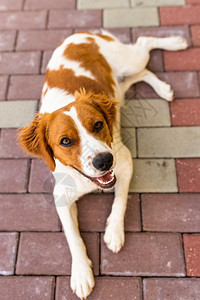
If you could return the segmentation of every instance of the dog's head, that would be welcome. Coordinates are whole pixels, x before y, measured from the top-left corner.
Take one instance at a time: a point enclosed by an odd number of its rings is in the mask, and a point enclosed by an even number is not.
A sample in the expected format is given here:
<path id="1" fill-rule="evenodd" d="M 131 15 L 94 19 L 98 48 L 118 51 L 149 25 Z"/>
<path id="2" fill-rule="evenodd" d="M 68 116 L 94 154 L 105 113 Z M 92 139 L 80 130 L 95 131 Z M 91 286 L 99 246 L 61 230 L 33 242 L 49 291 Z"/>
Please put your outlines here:
<path id="1" fill-rule="evenodd" d="M 55 169 L 55 158 L 59 160 L 64 165 L 72 167 L 94 182 L 102 188 L 111 188 L 115 182 L 115 177 L 112 170 L 114 166 L 115 162 L 114 154 L 111 145 L 113 137 L 113 126 L 115 121 L 116 109 L 116 102 L 111 99 L 105 94 L 100 94 L 86 93 L 84 91 L 74 93 L 77 100 L 60 109 L 51 113 L 37 114 L 34 120 L 19 132 L 19 142 L 25 150 L 34 155 L 43 158 L 53 172 Z"/>

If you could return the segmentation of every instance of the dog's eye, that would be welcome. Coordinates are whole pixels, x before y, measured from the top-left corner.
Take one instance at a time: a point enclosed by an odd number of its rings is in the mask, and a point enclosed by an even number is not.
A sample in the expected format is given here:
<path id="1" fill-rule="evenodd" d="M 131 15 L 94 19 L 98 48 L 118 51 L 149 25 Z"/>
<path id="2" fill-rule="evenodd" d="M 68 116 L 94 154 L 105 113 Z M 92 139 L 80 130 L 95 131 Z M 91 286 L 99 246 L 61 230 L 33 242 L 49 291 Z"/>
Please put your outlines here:
<path id="1" fill-rule="evenodd" d="M 65 137 L 61 139 L 60 144 L 60 145 L 68 147 L 69 146 L 73 145 L 73 141 L 66 137 Z"/>
<path id="2" fill-rule="evenodd" d="M 97 121 L 94 125 L 94 131 L 99 132 L 103 127 L 103 122 L 101 121 Z"/>

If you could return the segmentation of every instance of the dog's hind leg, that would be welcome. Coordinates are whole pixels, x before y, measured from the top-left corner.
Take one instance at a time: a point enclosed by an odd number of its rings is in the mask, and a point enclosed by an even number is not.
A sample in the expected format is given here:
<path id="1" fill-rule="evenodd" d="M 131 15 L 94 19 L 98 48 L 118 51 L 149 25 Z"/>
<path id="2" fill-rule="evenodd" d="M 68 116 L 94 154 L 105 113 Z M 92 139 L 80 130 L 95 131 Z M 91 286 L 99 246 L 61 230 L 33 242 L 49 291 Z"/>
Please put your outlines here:
<path id="1" fill-rule="evenodd" d="M 142 37 L 142 36 L 138 38 L 135 45 L 141 47 L 141 48 L 145 48 L 149 51 L 153 50 L 154 49 L 161 49 L 170 51 L 174 51 L 186 49 L 188 46 L 188 45 L 187 41 L 183 38 L 179 36 L 175 36 L 163 38 L 149 37 Z"/>
<path id="2" fill-rule="evenodd" d="M 162 81 L 153 73 L 146 69 L 145 69 L 138 74 L 125 78 L 123 82 L 120 83 L 121 88 L 124 94 L 126 92 L 131 85 L 141 81 L 143 81 L 150 85 L 160 97 L 168 101 L 172 101 L 173 99 L 173 92 L 170 85 Z"/>
<path id="3" fill-rule="evenodd" d="M 117 180 L 115 188 L 115 196 L 111 212 L 107 220 L 106 228 L 104 238 L 105 243 L 106 243 L 108 248 L 115 253 L 119 252 L 121 248 L 124 244 L 124 217 L 126 209 L 128 194 L 129 186 L 132 175 L 133 168 L 132 163 L 132 159 L 131 154 L 127 147 L 120 142 L 116 146 L 116 158 L 117 164 L 114 170 Z"/>

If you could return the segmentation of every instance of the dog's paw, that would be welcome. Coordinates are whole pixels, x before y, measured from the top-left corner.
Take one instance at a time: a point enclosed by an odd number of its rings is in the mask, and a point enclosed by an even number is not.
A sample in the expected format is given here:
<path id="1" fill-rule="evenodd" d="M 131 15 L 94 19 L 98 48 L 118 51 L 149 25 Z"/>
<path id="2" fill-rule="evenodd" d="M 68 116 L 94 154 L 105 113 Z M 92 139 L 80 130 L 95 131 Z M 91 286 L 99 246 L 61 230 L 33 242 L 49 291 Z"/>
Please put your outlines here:
<path id="1" fill-rule="evenodd" d="M 107 245 L 107 246 L 111 251 L 115 253 L 119 252 L 122 247 L 123 247 L 125 239 L 125 236 L 123 226 L 117 226 L 111 223 L 109 223 L 106 228 L 104 236 L 104 241 Z"/>
<path id="2" fill-rule="evenodd" d="M 170 102 L 174 99 L 174 94 L 172 89 L 170 85 L 162 81 L 160 81 L 159 84 L 159 86 L 156 91 L 160 97 Z"/>
<path id="3" fill-rule="evenodd" d="M 171 50 L 182 50 L 188 48 L 188 44 L 187 40 L 180 36 L 173 36 L 171 37 L 170 38 L 170 44 L 171 44 L 170 46 Z"/>
<path id="4" fill-rule="evenodd" d="M 93 289 L 95 284 L 94 279 L 94 278 L 91 266 L 92 264 L 90 260 L 87 261 L 77 263 L 73 263 L 72 266 L 71 284 L 71 288 L 76 295 L 81 299 L 85 299 L 89 296 Z"/>

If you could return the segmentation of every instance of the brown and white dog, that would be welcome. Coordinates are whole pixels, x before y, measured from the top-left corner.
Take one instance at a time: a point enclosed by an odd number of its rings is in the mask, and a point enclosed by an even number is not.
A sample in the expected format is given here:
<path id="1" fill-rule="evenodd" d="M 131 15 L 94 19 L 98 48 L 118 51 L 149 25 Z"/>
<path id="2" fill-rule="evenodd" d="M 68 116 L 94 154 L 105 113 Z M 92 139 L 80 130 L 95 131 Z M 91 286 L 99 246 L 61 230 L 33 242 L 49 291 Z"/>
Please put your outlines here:
<path id="1" fill-rule="evenodd" d="M 94 279 L 90 260 L 87 255 L 86 249 L 78 229 L 76 201 L 83 195 L 99 188 L 106 189 L 115 187 L 115 195 L 111 213 L 107 220 L 104 240 L 110 250 L 116 253 L 120 250 L 124 243 L 124 216 L 126 208 L 128 191 L 133 169 L 130 151 L 122 144 L 120 133 L 120 112 L 119 107 L 123 105 L 124 95 L 130 86 L 136 82 L 143 81 L 151 85 L 158 95 L 170 102 L 173 98 L 173 93 L 169 85 L 161 81 L 151 72 L 145 68 L 149 59 L 149 54 L 152 49 L 158 48 L 168 50 L 178 50 L 187 48 L 187 42 L 181 37 L 158 38 L 148 37 L 139 37 L 136 43 L 128 45 L 123 44 L 115 37 L 106 31 L 101 34 L 85 33 L 77 33 L 67 38 L 54 52 L 48 64 L 42 94 L 40 113 L 35 118 L 28 126 L 22 129 L 19 134 L 20 143 L 28 152 L 44 159 L 55 176 L 56 181 L 54 191 L 55 205 L 67 238 L 72 257 L 71 288 L 81 299 L 86 298 L 91 292 L 94 286 Z M 74 180 L 76 188 L 76 193 L 66 193 L 66 187 L 57 179 L 56 174 L 64 178 L 66 175 Z M 62 199 L 62 203 L 57 199 Z"/>

